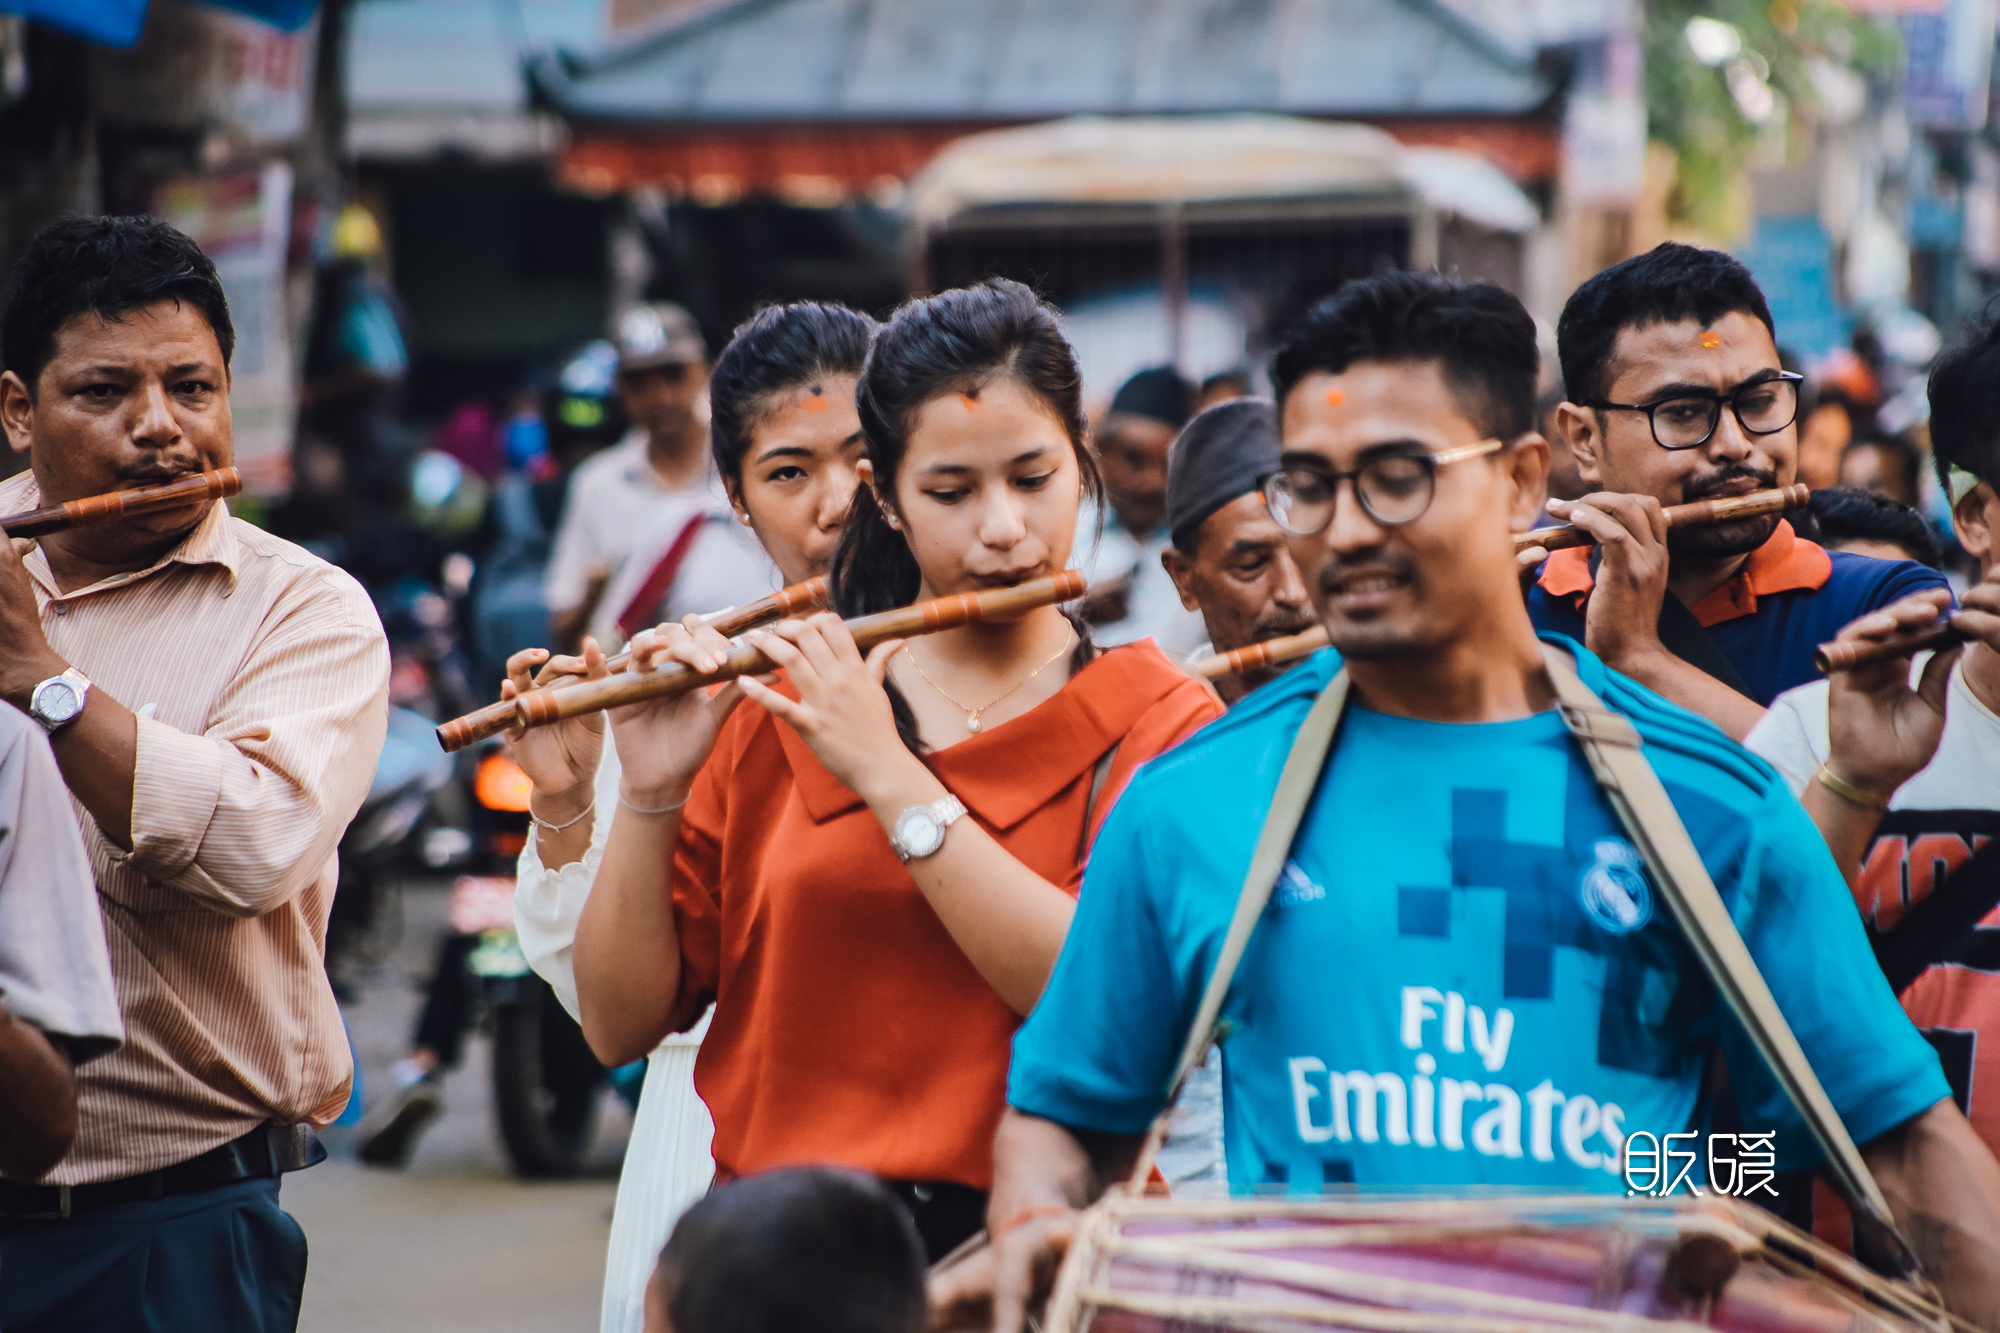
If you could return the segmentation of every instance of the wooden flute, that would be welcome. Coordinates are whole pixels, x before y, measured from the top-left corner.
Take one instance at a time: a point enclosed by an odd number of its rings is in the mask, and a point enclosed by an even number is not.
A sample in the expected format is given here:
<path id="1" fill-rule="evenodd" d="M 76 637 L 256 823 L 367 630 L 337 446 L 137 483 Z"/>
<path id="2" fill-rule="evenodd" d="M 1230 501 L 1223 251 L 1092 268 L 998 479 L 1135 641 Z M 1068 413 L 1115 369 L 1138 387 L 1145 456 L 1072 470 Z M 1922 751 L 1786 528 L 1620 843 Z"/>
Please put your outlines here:
<path id="1" fill-rule="evenodd" d="M 822 576 L 788 587 L 725 613 L 707 624 L 728 639 L 766 623 L 823 609 L 827 606 L 828 580 Z M 515 726 L 515 700 L 503 700 L 442 724 L 436 729 L 441 746 L 448 752 L 459 750 Z M 614 673 L 622 672 L 631 662 L 629 649 L 607 659 L 607 668 Z M 572 688 L 584 682 L 579 678 L 565 677 L 543 688 L 557 690 Z"/>
<path id="2" fill-rule="evenodd" d="M 1753 492 L 1740 496 L 1665 507 L 1664 516 L 1669 529 L 1772 515 L 1804 507 L 1809 500 L 1810 488 L 1800 482 L 1788 486 Z M 1516 553 L 1538 546 L 1550 551 L 1594 544 L 1595 538 L 1573 524 L 1515 534 L 1514 542 Z"/>
<path id="3" fill-rule="evenodd" d="M 1906 632 L 1878 641 L 1833 641 L 1819 644 L 1813 652 L 1813 664 L 1823 674 L 1830 674 L 1922 652 L 1939 650 L 1967 641 L 1968 636 L 1947 621 L 1929 627 Z"/>
<path id="4" fill-rule="evenodd" d="M 1319 625 L 1296 634 L 1265 641 L 1190 663 L 1189 670 L 1200 677 L 1211 680 L 1230 675 L 1298 661 L 1330 645 L 1325 626 Z"/>
<path id="5" fill-rule="evenodd" d="M 719 670 L 704 674 L 674 663 L 649 672 L 630 671 L 558 690 L 538 690 L 516 698 L 513 725 L 528 728 L 652 698 L 672 697 L 735 678 L 776 670 L 776 665 L 758 648 L 745 645 L 727 653 Z M 1080 570 L 1066 570 L 1054 576 L 979 594 L 961 594 L 845 621 L 858 648 L 865 652 L 884 641 L 936 632 L 1075 599 L 1085 592 L 1086 578 Z M 440 727 L 440 745 L 453 749 Z"/>
<path id="6" fill-rule="evenodd" d="M 128 515 L 178 507 L 234 496 L 241 491 L 241 475 L 235 467 L 228 467 L 192 475 L 173 482 L 105 493 L 0 518 L 0 527 L 12 538 L 37 538 L 71 528 L 112 522 Z"/>

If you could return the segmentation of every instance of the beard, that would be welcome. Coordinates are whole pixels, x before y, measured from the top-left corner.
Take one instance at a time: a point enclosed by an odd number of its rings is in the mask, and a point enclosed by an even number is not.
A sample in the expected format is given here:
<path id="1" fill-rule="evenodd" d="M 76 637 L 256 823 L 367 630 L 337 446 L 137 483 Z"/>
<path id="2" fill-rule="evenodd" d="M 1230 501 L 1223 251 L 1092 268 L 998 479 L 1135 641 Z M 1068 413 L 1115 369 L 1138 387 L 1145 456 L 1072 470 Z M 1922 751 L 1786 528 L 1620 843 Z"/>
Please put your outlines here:
<path id="1" fill-rule="evenodd" d="M 1726 558 L 1751 553 L 1771 538 L 1780 520 L 1776 515 L 1670 529 L 1667 538 L 1669 554 L 1700 559 Z M 1681 503 L 1721 498 L 1719 493 L 1736 481 L 1749 480 L 1760 490 L 1775 488 L 1778 484 L 1775 470 L 1733 465 L 1709 476 L 1692 479 L 1683 486 Z"/>
<path id="2" fill-rule="evenodd" d="M 1317 626 L 1319 622 L 1315 617 L 1308 613 L 1300 616 L 1278 615 L 1268 615 L 1258 620 L 1251 628 L 1250 642 L 1254 644 L 1302 633 Z"/>

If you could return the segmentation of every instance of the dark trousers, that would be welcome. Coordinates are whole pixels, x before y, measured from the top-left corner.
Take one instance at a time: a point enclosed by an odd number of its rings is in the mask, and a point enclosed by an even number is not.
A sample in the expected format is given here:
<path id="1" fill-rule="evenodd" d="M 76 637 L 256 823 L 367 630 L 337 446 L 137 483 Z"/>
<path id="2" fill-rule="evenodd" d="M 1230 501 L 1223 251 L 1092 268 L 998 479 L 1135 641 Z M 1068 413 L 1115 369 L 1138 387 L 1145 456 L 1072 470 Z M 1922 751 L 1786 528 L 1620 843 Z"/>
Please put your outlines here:
<path id="1" fill-rule="evenodd" d="M 293 1333 L 298 1322 L 307 1263 L 307 1241 L 297 1222 L 280 1207 L 278 1179 L 245 1180 L 201 1192 L 92 1209 L 65 1220 L 0 1220 L 0 1333 Z"/>
<path id="2" fill-rule="evenodd" d="M 957 1183 L 885 1181 L 886 1185 L 912 1216 L 926 1252 L 926 1264 L 936 1263 L 984 1227 L 987 1199 L 986 1193 Z M 1 1322 L 0 1333 L 14 1333 Z"/>

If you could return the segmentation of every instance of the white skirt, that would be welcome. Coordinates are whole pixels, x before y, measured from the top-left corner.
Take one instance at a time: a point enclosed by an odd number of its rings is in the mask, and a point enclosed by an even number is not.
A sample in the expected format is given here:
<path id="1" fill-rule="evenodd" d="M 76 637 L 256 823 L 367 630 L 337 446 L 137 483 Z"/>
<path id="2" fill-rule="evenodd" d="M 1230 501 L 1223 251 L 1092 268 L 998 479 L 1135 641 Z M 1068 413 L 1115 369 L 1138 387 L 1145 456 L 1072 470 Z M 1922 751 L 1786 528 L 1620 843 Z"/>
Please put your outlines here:
<path id="1" fill-rule="evenodd" d="M 693 1067 L 710 1019 L 706 1015 L 691 1032 L 671 1037 L 649 1057 L 639 1105 L 622 1167 L 609 1240 L 601 1312 L 601 1333 L 642 1333 L 645 1290 L 661 1249 L 679 1216 L 709 1189 L 715 1170 L 711 1154 L 712 1118 L 693 1086 Z"/>

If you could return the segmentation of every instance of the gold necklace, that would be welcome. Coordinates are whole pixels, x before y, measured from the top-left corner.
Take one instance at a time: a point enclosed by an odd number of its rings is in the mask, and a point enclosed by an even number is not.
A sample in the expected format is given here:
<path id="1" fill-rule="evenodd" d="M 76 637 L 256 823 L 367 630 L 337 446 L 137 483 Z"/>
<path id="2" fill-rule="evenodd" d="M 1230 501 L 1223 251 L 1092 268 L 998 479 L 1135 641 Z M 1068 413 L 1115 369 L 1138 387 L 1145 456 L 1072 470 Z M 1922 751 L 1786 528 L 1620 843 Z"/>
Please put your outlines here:
<path id="1" fill-rule="evenodd" d="M 969 707 L 952 696 L 927 675 L 911 647 L 906 647 L 904 653 L 927 685 L 954 706 L 967 713 L 967 728 L 975 734 L 981 730 L 981 715 L 1023 687 L 1069 650 L 1074 638 L 1074 629 L 1066 628 L 1065 640 L 1056 653 L 1046 660 L 1015 685 L 978 708 Z"/>

